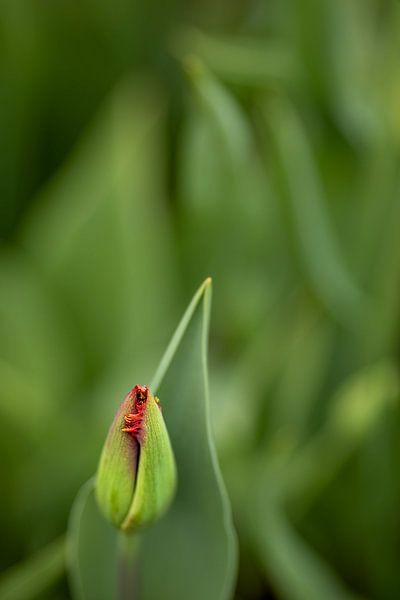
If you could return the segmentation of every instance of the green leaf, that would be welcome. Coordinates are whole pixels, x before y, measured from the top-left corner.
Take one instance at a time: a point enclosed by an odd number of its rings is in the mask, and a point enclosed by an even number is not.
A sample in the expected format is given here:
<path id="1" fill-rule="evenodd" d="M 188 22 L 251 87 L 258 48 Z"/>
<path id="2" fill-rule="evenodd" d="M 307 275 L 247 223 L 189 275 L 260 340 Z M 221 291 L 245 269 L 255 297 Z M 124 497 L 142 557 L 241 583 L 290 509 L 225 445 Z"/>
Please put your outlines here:
<path id="1" fill-rule="evenodd" d="M 259 505 L 255 525 L 258 530 L 256 534 L 259 553 L 262 563 L 275 588 L 283 599 L 287 600 L 346 600 L 355 599 L 355 595 L 348 591 L 329 565 L 306 542 L 296 531 L 280 507 L 262 495 L 259 499 Z"/>
<path id="2" fill-rule="evenodd" d="M 171 508 L 164 518 L 143 533 L 136 563 L 131 558 L 127 565 L 121 549 L 121 543 L 131 551 L 129 539 L 123 537 L 102 518 L 96 506 L 91 482 L 84 487 L 75 504 L 69 532 L 69 552 L 72 589 L 76 598 L 87 600 L 100 600 L 116 596 L 117 590 L 121 599 L 127 597 L 124 587 L 134 572 L 134 585 L 140 598 L 147 599 L 161 598 L 174 600 L 187 599 L 189 589 L 191 599 L 223 599 L 231 597 L 234 583 L 236 562 L 236 544 L 228 499 L 219 468 L 211 432 L 207 366 L 207 350 L 211 297 L 211 282 L 208 278 L 198 290 L 178 326 L 154 376 L 151 388 L 159 396 L 174 452 L 178 471 L 178 489 Z M 132 545 L 138 541 L 133 536 Z"/>
<path id="3" fill-rule="evenodd" d="M 246 335 L 246 331 L 256 328 L 272 295 L 279 294 L 284 280 L 288 278 L 289 268 L 279 240 L 280 216 L 273 202 L 262 158 L 257 149 L 257 137 L 247 114 L 232 92 L 213 75 L 199 59 L 192 57 L 185 64 L 193 92 L 191 105 L 182 136 L 180 158 L 180 197 L 185 223 L 182 233 L 185 245 L 191 250 L 186 268 L 189 272 L 206 265 L 219 283 L 219 293 L 214 307 L 217 324 L 230 323 L 228 336 Z M 237 294 L 238 272 L 246 275 L 246 294 Z M 271 275 L 267 282 L 264 276 L 266 268 Z M 234 260 L 226 261 L 226 255 L 233 256 Z M 209 240 L 208 245 L 203 244 L 205 239 Z"/>
<path id="4" fill-rule="evenodd" d="M 169 230 L 163 194 L 163 147 L 162 143 L 164 106 L 160 94 L 147 82 L 127 79 L 115 87 L 93 126 L 57 175 L 37 199 L 35 211 L 27 218 L 21 241 L 38 270 L 62 305 L 72 333 L 79 335 L 79 346 L 85 350 L 90 370 L 102 373 L 116 362 L 120 371 L 132 364 L 144 366 L 159 346 L 160 333 L 168 322 L 175 290 Z M 147 343 L 140 346 L 132 341 L 134 336 L 141 339 L 145 334 Z M 163 303 L 158 302 L 159 289 L 163 289 Z"/>
<path id="5" fill-rule="evenodd" d="M 394 406 L 400 388 L 398 375 L 394 364 L 390 361 L 383 361 L 362 369 L 350 376 L 340 388 L 334 397 L 324 425 L 297 453 L 293 460 L 285 470 L 286 488 L 285 492 L 290 500 L 290 505 L 297 517 L 307 511 L 315 503 L 338 474 L 355 450 L 362 445 L 377 427 L 384 414 Z"/>
<path id="6" fill-rule="evenodd" d="M 335 319 L 348 327 L 353 327 L 364 321 L 368 314 L 369 302 L 367 296 L 359 287 L 348 267 L 330 217 L 325 194 L 311 147 L 300 119 L 293 108 L 282 96 L 265 107 L 264 114 L 269 126 L 272 137 L 276 163 L 275 167 L 283 194 L 281 195 L 287 204 L 287 212 L 297 252 L 305 274 L 318 298 Z"/>
<path id="7" fill-rule="evenodd" d="M 300 73 L 300 66 L 295 55 L 288 46 L 277 40 L 270 40 L 266 41 L 249 37 L 239 36 L 216 35 L 197 30 L 187 29 L 175 36 L 174 43 L 174 51 L 180 57 L 194 53 L 202 59 L 208 67 L 226 82 L 246 87 L 259 87 L 263 88 L 280 83 L 286 84 L 294 79 L 298 81 Z"/>
<path id="8" fill-rule="evenodd" d="M 100 514 L 94 494 L 94 479 L 90 479 L 87 483 L 83 485 L 75 500 L 71 513 L 67 536 L 67 567 L 69 574 L 73 597 L 78 599 L 95 600 L 104 600 L 115 597 L 118 584 L 118 537 L 117 532 Z"/>
<path id="9" fill-rule="evenodd" d="M 33 600 L 40 597 L 53 583 L 59 579 L 64 572 L 65 546 L 65 540 L 62 538 L 52 543 L 39 552 L 23 562 L 11 568 L 0 576 L 0 598 L 3 600 Z"/>
<path id="10" fill-rule="evenodd" d="M 374 299 L 374 318 L 369 320 L 361 333 L 359 343 L 361 351 L 370 359 L 389 355 L 397 350 L 400 297 L 400 238 L 398 234 L 400 223 L 400 205 L 398 198 L 399 182 L 397 181 L 391 193 L 390 201 L 385 204 L 386 210 L 385 219 L 381 229 L 381 238 L 375 248 L 375 255 L 374 260 L 376 265 L 373 271 L 369 273 L 369 281 Z M 384 202 L 379 196 L 378 203 Z"/>
<path id="11" fill-rule="evenodd" d="M 242 457 L 242 471 L 246 472 L 247 481 L 239 486 L 231 474 L 230 481 L 246 535 L 250 540 L 268 579 L 283 598 L 290 600 L 317 600 L 321 598 L 341 600 L 355 597 L 321 553 L 314 550 L 295 527 L 329 488 L 354 452 L 362 446 L 376 429 L 384 414 L 395 414 L 389 410 L 395 408 L 399 390 L 399 379 L 394 364 L 388 361 L 379 363 L 360 370 L 347 379 L 332 400 L 326 421 L 322 428 L 294 452 L 291 446 L 275 443 L 275 448 L 268 447 L 263 458 L 259 454 L 248 461 L 252 468 L 245 470 L 245 463 Z"/>
<path id="12" fill-rule="evenodd" d="M 0 277 L 2 284 L 2 291 L 0 299 L 0 327 L 2 334 L 0 340 L 0 378 L 2 383 L 0 391 L 0 415 L 17 427 L 26 416 L 26 406 L 35 407 L 30 417 L 30 426 L 26 434 L 33 437 L 48 426 L 47 420 L 59 409 L 60 397 L 60 380 L 63 381 L 62 392 L 69 395 L 75 382 L 77 370 L 75 348 L 71 343 L 58 307 L 30 264 L 20 253 L 3 252 L 0 258 Z"/>

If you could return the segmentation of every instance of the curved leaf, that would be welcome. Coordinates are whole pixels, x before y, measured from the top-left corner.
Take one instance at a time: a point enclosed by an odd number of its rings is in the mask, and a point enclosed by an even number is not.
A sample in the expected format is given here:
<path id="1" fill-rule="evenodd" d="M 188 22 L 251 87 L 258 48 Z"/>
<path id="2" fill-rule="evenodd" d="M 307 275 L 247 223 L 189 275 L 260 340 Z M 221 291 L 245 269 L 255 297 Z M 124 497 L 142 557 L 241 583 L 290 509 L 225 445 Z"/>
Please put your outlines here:
<path id="1" fill-rule="evenodd" d="M 183 317 L 167 349 L 153 380 L 153 390 L 160 397 L 177 464 L 178 474 L 178 487 L 176 497 L 167 515 L 151 528 L 143 532 L 137 561 L 133 561 L 133 551 L 129 546 L 136 543 L 135 535 L 127 544 L 128 552 L 132 552 L 127 564 L 120 547 L 121 535 L 102 518 L 96 506 L 91 483 L 86 484 L 75 503 L 69 534 L 69 549 L 71 580 L 75 597 L 87 600 L 100 600 L 112 597 L 126 598 L 133 593 L 126 580 L 134 579 L 135 596 L 145 599 L 160 598 L 178 600 L 182 598 L 221 600 L 231 597 L 236 568 L 236 544 L 229 504 L 219 468 L 211 433 L 209 406 L 207 363 L 207 349 L 211 296 L 211 280 L 207 279 L 198 290 Z"/>

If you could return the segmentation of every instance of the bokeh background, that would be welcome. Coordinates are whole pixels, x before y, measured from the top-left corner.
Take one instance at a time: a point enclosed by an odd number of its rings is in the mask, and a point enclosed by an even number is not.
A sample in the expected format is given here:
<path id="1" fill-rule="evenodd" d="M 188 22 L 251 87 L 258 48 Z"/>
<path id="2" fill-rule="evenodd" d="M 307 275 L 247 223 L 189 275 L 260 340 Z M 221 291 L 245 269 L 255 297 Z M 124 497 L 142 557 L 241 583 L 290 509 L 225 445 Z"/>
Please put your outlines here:
<path id="1" fill-rule="evenodd" d="M 185 306 L 201 281 L 211 274 L 214 284 L 210 353 L 212 416 L 219 456 L 232 504 L 241 549 L 236 598 L 307 600 L 358 598 L 393 600 L 400 594 L 400 422 L 399 397 L 400 236 L 399 161 L 400 137 L 400 4 L 392 0 L 222 0 L 218 2 L 70 0 L 2 0 L 0 7 L 0 189 L 1 204 L 0 293 L 0 567 L 4 570 L 36 553 L 64 533 L 72 500 L 83 481 L 93 473 L 114 405 L 134 383 L 147 383 Z M 69 598 L 68 586 L 62 574 L 43 598 Z"/>

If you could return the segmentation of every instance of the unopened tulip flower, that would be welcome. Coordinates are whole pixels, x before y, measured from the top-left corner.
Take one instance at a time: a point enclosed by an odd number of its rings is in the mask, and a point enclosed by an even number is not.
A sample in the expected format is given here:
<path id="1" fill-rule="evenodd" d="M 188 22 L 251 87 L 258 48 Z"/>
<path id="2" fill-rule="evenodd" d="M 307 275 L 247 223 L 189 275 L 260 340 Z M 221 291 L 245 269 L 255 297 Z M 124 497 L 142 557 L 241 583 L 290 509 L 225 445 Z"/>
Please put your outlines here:
<path id="1" fill-rule="evenodd" d="M 98 468 L 96 480 L 96 495 L 99 506 L 104 516 L 120 529 L 131 530 L 148 524 L 154 521 L 164 513 L 172 499 L 176 484 L 176 468 L 171 445 L 158 398 L 154 397 L 147 386 L 136 385 L 127 395 L 118 409 L 104 445 Z"/>

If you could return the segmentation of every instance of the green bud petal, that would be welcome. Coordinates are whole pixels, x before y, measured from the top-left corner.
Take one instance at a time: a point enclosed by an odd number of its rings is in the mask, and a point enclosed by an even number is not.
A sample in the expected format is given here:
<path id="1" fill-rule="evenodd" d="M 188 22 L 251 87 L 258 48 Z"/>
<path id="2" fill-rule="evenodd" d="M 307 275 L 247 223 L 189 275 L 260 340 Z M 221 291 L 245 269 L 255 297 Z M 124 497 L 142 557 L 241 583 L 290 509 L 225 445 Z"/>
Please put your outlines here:
<path id="1" fill-rule="evenodd" d="M 125 520 L 122 525 L 122 529 L 130 529 L 136 526 L 151 523 L 165 512 L 173 496 L 176 485 L 176 470 L 174 458 L 168 434 L 158 400 L 149 394 L 142 425 L 143 429 L 139 439 L 140 449 L 136 485 L 132 504 Z"/>
<path id="2" fill-rule="evenodd" d="M 130 392 L 119 407 L 109 431 L 101 455 L 96 478 L 96 495 L 99 506 L 105 517 L 118 527 L 122 524 L 129 510 L 132 500 L 134 491 L 139 453 L 139 446 L 136 439 L 122 431 L 125 424 L 124 416 L 134 410 L 134 399 Z"/>
<path id="3" fill-rule="evenodd" d="M 163 514 L 171 501 L 176 485 L 176 467 L 168 434 L 158 401 L 145 386 L 135 386 L 120 406 L 109 432 L 99 463 L 96 486 L 96 496 L 103 514 L 117 526 L 125 530 L 133 529 L 151 523 Z"/>

